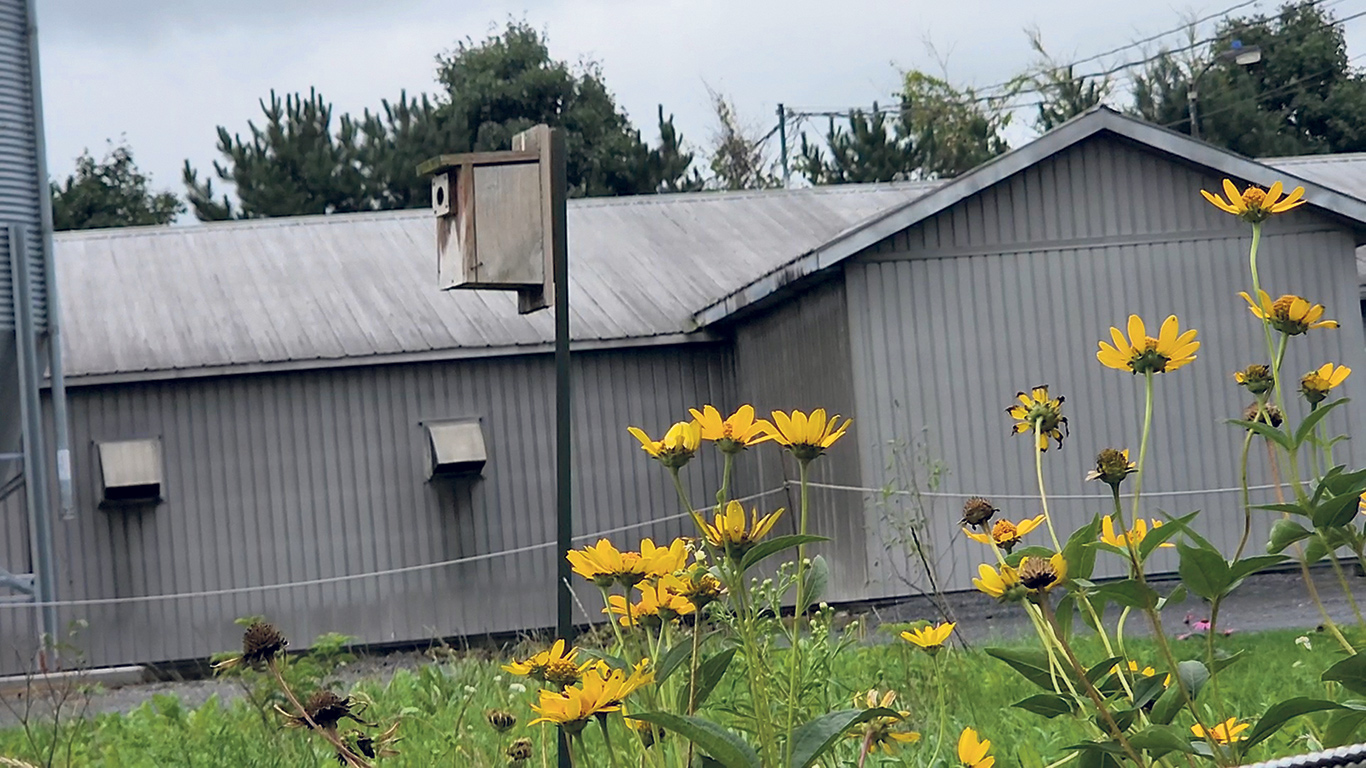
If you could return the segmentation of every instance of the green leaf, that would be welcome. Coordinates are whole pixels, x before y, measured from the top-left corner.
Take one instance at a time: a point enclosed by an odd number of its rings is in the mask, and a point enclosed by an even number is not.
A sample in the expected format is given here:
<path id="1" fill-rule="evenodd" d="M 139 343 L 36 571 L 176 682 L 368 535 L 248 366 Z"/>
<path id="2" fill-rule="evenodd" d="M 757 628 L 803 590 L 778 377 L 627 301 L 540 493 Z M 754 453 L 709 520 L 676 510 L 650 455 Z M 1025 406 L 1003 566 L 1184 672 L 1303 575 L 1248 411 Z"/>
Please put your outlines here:
<path id="1" fill-rule="evenodd" d="M 1333 709 L 1342 709 L 1342 705 L 1332 701 L 1302 697 L 1295 697 L 1274 704 L 1265 712 L 1248 734 L 1245 743 L 1240 746 L 1245 750 L 1259 743 L 1272 735 L 1291 719 L 1303 715 Z"/>
<path id="2" fill-rule="evenodd" d="M 1165 674 L 1158 674 L 1151 676 L 1136 676 L 1132 686 L 1133 694 L 1133 703 L 1135 707 L 1142 707 L 1155 700 L 1165 689 L 1163 682 L 1166 676 Z"/>
<path id="3" fill-rule="evenodd" d="M 1240 420 L 1228 420 L 1227 423 L 1252 431 L 1278 444 L 1289 452 L 1293 452 L 1290 437 L 1284 432 L 1265 423 Z"/>
<path id="4" fill-rule="evenodd" d="M 805 571 L 803 582 L 803 593 L 800 597 L 798 605 L 798 614 L 805 614 L 808 609 L 822 599 L 828 586 L 830 575 L 829 565 L 823 555 L 817 555 L 812 558 L 809 566 Z"/>
<path id="5" fill-rule="evenodd" d="M 1178 533 L 1189 530 L 1189 524 L 1201 513 L 1197 511 L 1180 518 L 1170 519 L 1161 526 L 1156 526 L 1150 529 L 1147 534 L 1138 545 L 1140 559 L 1146 559 L 1153 551 Z"/>
<path id="6" fill-rule="evenodd" d="M 1349 398 L 1343 397 L 1314 409 L 1300 424 L 1293 435 L 1293 447 L 1300 447 L 1312 433 L 1315 427 L 1336 407 L 1349 402 Z"/>
<path id="7" fill-rule="evenodd" d="M 1311 515 L 1311 520 L 1316 528 L 1324 529 L 1344 525 L 1352 521 L 1358 512 L 1359 494 L 1348 493 L 1325 499 L 1316 506 Z"/>
<path id="8" fill-rule="evenodd" d="M 621 658 L 598 649 L 588 648 L 579 649 L 585 656 L 605 662 L 610 667 L 616 670 L 629 671 L 633 668 L 630 663 Z"/>
<path id="9" fill-rule="evenodd" d="M 1203 662 L 1192 660 L 1178 662 L 1177 669 L 1177 676 L 1184 685 L 1192 699 L 1197 698 L 1201 690 L 1210 677 L 1210 672 Z"/>
<path id="10" fill-rule="evenodd" d="M 985 653 L 1006 663 L 1031 682 L 1049 692 L 1054 690 L 1048 658 L 1044 651 L 1027 648 L 986 648 Z"/>
<path id="11" fill-rule="evenodd" d="M 1278 554 L 1253 556 L 1232 563 L 1229 567 L 1229 574 L 1232 579 L 1227 591 L 1235 590 L 1246 577 L 1266 568 L 1279 564 L 1287 560 L 1286 556 Z"/>
<path id="12" fill-rule="evenodd" d="M 746 552 L 741 560 L 740 569 L 742 573 L 766 558 L 779 552 L 806 544 L 828 541 L 827 537 L 795 534 L 771 538 L 761 542 Z"/>
<path id="13" fill-rule="evenodd" d="M 1211 674 L 1216 674 L 1240 660 L 1246 655 L 1246 649 L 1241 649 L 1234 653 L 1217 656 L 1213 660 Z"/>
<path id="14" fill-rule="evenodd" d="M 1325 558 L 1328 554 L 1328 550 L 1322 539 L 1318 535 L 1309 539 L 1304 549 L 1304 556 L 1306 564 L 1313 564 Z"/>
<path id="15" fill-rule="evenodd" d="M 1191 591 L 1200 596 L 1211 600 L 1225 594 L 1231 582 L 1228 564 L 1219 552 L 1201 547 L 1192 547 L 1180 542 L 1177 547 L 1180 554 L 1178 573 L 1182 581 Z"/>
<path id="16" fill-rule="evenodd" d="M 1177 729 L 1167 725 L 1153 725 L 1129 736 L 1130 744 L 1138 749 L 1149 751 L 1154 758 L 1172 752 L 1180 752 L 1190 754 L 1195 754 L 1188 737 Z"/>
<path id="17" fill-rule="evenodd" d="M 1356 733 L 1366 722 L 1366 712 L 1353 709 L 1347 709 L 1333 714 L 1324 729 L 1323 744 L 1325 748 L 1330 749 L 1356 743 L 1358 739 Z"/>
<path id="18" fill-rule="evenodd" d="M 1185 704 L 1186 700 L 1179 686 L 1173 684 L 1164 691 L 1156 700 L 1150 713 L 1150 721 L 1159 724 L 1170 724 L 1177 714 Z"/>
<path id="19" fill-rule="evenodd" d="M 1108 674 L 1123 660 L 1122 657 L 1112 657 L 1090 667 L 1086 673 L 1086 679 L 1093 683 Z"/>
<path id="20" fill-rule="evenodd" d="M 1089 580 L 1094 569 L 1096 551 L 1093 545 L 1097 540 L 1101 525 L 1101 518 L 1097 513 L 1090 522 L 1074 531 L 1063 547 L 1063 557 L 1067 564 L 1068 575 Z"/>
<path id="21" fill-rule="evenodd" d="M 1366 694 L 1366 654 L 1356 654 L 1348 657 L 1336 663 L 1322 674 L 1321 679 L 1325 681 L 1337 682 L 1355 693 Z"/>
<path id="22" fill-rule="evenodd" d="M 1271 530 L 1267 547 L 1267 551 L 1271 553 L 1280 553 L 1296 542 L 1312 536 L 1313 532 L 1294 520 L 1283 518 L 1274 523 Z"/>
<path id="23" fill-rule="evenodd" d="M 1050 719 L 1062 715 L 1072 715 L 1076 710 L 1075 703 L 1067 697 L 1055 694 L 1036 694 L 1012 705 L 1013 707 L 1023 709 Z"/>
<path id="24" fill-rule="evenodd" d="M 1062 637 L 1065 641 L 1071 637 L 1074 618 L 1077 612 L 1076 607 L 1076 596 L 1074 592 L 1068 592 L 1059 601 L 1055 609 L 1054 616 Z"/>
<path id="25" fill-rule="evenodd" d="M 1039 546 L 1031 546 L 1016 550 L 1005 558 L 1006 563 L 1012 567 L 1018 567 L 1024 558 L 1029 557 L 1041 558 L 1046 560 L 1055 554 L 1052 550 Z"/>
<path id="26" fill-rule="evenodd" d="M 1164 597 L 1159 600 L 1158 606 L 1159 610 L 1169 604 L 1178 604 L 1182 602 L 1186 599 L 1188 592 L 1187 587 L 1183 584 L 1178 583 L 1168 596 Z"/>
<path id="27" fill-rule="evenodd" d="M 662 658 L 656 672 L 655 684 L 662 684 L 676 671 L 683 662 L 691 658 L 692 644 L 693 639 L 689 638 L 678 643 L 667 651 Z M 717 633 L 713 632 L 699 639 L 699 649 L 705 646 L 706 642 Z"/>
<path id="28" fill-rule="evenodd" d="M 738 649 L 732 647 L 721 651 L 703 661 L 699 664 L 694 697 L 694 710 L 702 705 L 723 677 Z M 688 686 L 684 685 L 680 688 L 677 710 L 687 712 L 689 691 Z"/>
<path id="29" fill-rule="evenodd" d="M 1135 579 L 1125 579 L 1104 585 L 1097 590 L 1097 594 L 1103 595 L 1117 604 L 1132 608 L 1147 609 L 1155 607 L 1159 598 L 1158 594 L 1149 586 Z"/>
<path id="30" fill-rule="evenodd" d="M 711 721 L 698 717 L 683 716 L 660 711 L 630 715 L 626 717 L 658 725 L 689 740 L 703 752 L 726 768 L 762 768 L 759 756 L 752 747 L 736 734 Z"/>
<path id="31" fill-rule="evenodd" d="M 1308 516 L 1308 513 L 1302 505 L 1291 503 L 1278 503 L 1274 504 L 1254 505 L 1251 508 L 1262 510 L 1276 511 L 1303 516 Z"/>
<path id="32" fill-rule="evenodd" d="M 840 736 L 853 726 L 881 717 L 891 717 L 900 719 L 900 713 L 886 708 L 874 708 L 870 709 L 849 709 L 830 712 L 801 725 L 792 733 L 791 764 L 792 768 L 808 768 L 837 742 Z"/>

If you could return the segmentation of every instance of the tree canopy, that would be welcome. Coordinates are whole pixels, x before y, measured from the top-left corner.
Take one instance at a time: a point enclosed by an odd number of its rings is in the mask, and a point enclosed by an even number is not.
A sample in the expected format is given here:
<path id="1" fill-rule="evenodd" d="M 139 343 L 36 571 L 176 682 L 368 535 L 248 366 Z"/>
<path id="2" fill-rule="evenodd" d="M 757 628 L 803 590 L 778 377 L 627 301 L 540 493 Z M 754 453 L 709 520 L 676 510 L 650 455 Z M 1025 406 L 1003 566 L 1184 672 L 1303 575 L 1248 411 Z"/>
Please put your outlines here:
<path id="1" fill-rule="evenodd" d="M 66 230 L 168 224 L 186 208 L 174 193 L 153 191 L 150 187 L 150 179 L 137 168 L 132 151 L 125 142 L 115 145 L 111 142 L 108 152 L 99 162 L 86 150 L 76 161 L 75 171 L 59 183 L 54 181 L 50 183 L 54 229 Z"/>

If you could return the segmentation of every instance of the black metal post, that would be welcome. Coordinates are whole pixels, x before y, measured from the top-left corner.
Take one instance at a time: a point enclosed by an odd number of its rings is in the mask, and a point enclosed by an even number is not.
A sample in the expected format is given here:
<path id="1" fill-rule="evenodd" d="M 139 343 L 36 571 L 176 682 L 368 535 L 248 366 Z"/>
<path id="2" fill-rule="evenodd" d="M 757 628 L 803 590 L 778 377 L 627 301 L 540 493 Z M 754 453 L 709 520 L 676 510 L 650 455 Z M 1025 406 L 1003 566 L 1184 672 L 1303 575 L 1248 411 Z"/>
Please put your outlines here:
<path id="1" fill-rule="evenodd" d="M 790 178 L 788 151 L 787 126 L 787 114 L 784 104 L 780 103 L 777 106 L 778 121 L 779 119 L 778 128 L 780 143 L 780 148 L 781 168 L 784 189 L 789 186 Z"/>

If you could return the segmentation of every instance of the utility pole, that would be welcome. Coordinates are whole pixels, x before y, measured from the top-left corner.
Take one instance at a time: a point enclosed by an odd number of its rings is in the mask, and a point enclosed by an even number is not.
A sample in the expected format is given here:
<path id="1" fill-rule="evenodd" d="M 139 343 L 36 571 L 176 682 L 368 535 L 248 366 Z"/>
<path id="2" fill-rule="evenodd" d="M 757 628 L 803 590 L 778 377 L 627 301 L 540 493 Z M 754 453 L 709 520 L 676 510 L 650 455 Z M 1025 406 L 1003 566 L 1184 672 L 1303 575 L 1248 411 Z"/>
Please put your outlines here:
<path id="1" fill-rule="evenodd" d="M 787 136 L 787 112 L 783 103 L 777 104 L 778 126 L 782 176 L 784 189 L 789 187 L 790 177 Z"/>

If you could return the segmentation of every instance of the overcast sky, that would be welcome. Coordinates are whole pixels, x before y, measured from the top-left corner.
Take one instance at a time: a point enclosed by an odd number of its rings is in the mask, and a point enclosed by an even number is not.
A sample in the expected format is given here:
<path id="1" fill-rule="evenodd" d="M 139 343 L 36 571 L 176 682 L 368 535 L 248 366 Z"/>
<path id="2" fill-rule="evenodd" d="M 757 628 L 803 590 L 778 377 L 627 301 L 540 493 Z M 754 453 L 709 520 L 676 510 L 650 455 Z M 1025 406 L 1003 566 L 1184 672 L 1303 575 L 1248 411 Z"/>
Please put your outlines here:
<path id="1" fill-rule="evenodd" d="M 1003 81 L 1034 60 L 1024 29 L 1037 26 L 1054 57 L 1068 61 L 1120 46 L 1232 6 L 1239 0 L 1186 0 L 1146 2 L 1127 0 L 883 0 L 631 0 L 525 0 L 519 4 L 471 0 L 39 0 L 38 16 L 49 167 L 54 176 L 65 177 L 84 148 L 103 155 L 106 140 L 125 136 L 156 187 L 182 192 L 179 168 L 186 158 L 205 171 L 215 157 L 216 125 L 245 133 L 247 120 L 261 116 L 257 100 L 270 91 L 293 92 L 315 87 L 342 112 L 358 112 L 400 92 L 434 91 L 434 56 L 466 37 L 481 39 L 510 18 L 524 19 L 548 33 L 552 56 L 573 61 L 592 58 L 601 64 L 607 83 L 637 125 L 653 137 L 656 104 L 663 103 L 691 144 L 705 145 L 713 129 L 706 85 L 730 95 L 747 121 L 765 129 L 773 124 L 776 105 L 829 108 L 889 101 L 901 68 L 941 69 L 925 42 L 931 40 L 953 79 L 981 86 Z M 1366 9 L 1366 0 L 1326 0 L 1340 18 Z M 1346 25 L 1353 55 L 1366 41 L 1366 18 Z M 1276 3 L 1256 2 L 1238 13 L 1274 8 Z M 1105 61 L 1112 64 L 1140 54 L 1132 49 Z"/>

